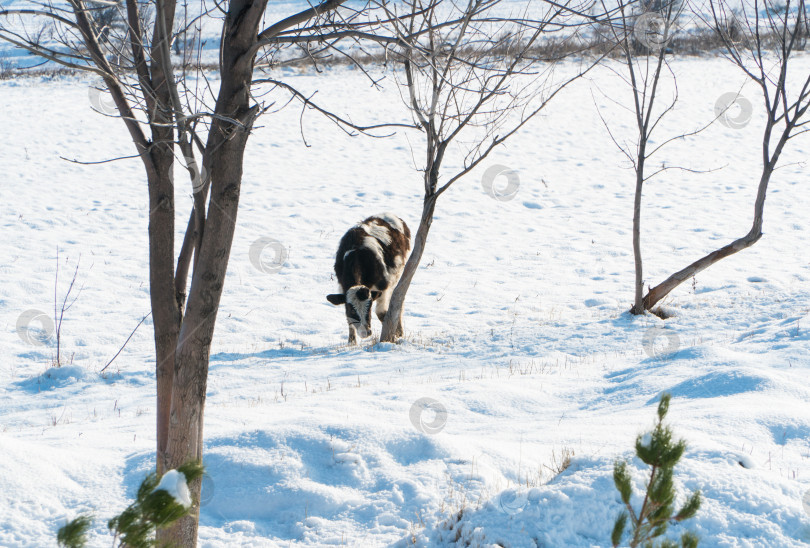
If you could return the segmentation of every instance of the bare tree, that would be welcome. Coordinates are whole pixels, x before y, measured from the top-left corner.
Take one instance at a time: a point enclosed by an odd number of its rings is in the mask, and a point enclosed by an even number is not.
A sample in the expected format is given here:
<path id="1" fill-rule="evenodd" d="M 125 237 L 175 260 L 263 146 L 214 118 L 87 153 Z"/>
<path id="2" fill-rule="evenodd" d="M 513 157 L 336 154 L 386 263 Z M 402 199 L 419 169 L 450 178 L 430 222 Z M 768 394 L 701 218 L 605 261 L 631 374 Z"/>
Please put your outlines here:
<path id="1" fill-rule="evenodd" d="M 157 469 L 159 474 L 193 460 L 202 461 L 203 421 L 210 347 L 235 228 L 246 144 L 257 117 L 266 109 L 251 94 L 256 64 L 267 64 L 279 47 L 289 43 L 306 50 L 308 59 L 335 47 L 336 41 L 349 35 L 334 33 L 358 19 L 358 10 L 337 11 L 346 0 L 327 0 L 261 29 L 267 0 L 230 0 L 175 26 L 176 0 L 154 0 L 154 4 L 127 0 L 122 5 L 123 30 L 107 23 L 109 13 L 100 18 L 88 0 L 68 0 L 68 10 L 32 0 L 31 6 L 0 11 L 0 38 L 51 62 L 100 76 L 145 168 L 149 200 L 149 277 L 156 355 L 157 423 Z M 215 91 L 209 83 L 203 92 L 186 86 L 186 55 L 178 73 L 171 56 L 171 44 L 205 17 L 222 17 L 222 30 L 218 64 L 219 87 Z M 175 194 L 174 165 L 189 172 L 193 207 L 179 252 L 175 253 Z M 158 542 L 187 547 L 196 546 L 199 515 L 195 514 L 158 533 Z M 350 130 L 366 131 L 323 109 L 317 109 Z M 276 83 L 310 108 L 317 106 L 291 87 Z M 322 42 L 324 33 L 335 35 L 325 44 L 311 49 L 308 44 Z M 200 480 L 191 483 L 192 495 L 199 500 Z M 208 81 L 198 68 L 197 81 Z M 47 26 L 47 33 L 29 31 Z"/>
<path id="2" fill-rule="evenodd" d="M 73 306 L 80 296 L 84 286 L 79 287 L 75 296 L 70 301 L 70 297 L 77 279 L 81 258 L 80 254 L 77 260 L 75 268 L 71 279 L 60 307 L 58 297 L 59 275 L 59 252 L 57 247 L 56 256 L 56 267 L 54 285 L 54 318 L 55 334 L 56 352 L 54 360 L 54 367 L 61 367 L 63 364 L 61 347 L 62 337 L 62 325 L 64 318 L 66 312 Z M 72 364 L 72 356 L 70 361 Z"/>
<path id="3" fill-rule="evenodd" d="M 668 143 L 694 133 L 681 134 L 668 138 L 653 148 L 649 148 L 651 137 L 663 119 L 672 112 L 678 99 L 677 83 L 668 63 L 668 45 L 674 34 L 683 6 L 678 0 L 656 0 L 642 6 L 620 5 L 616 13 L 605 26 L 619 55 L 621 68 L 613 70 L 627 85 L 630 91 L 632 103 L 631 111 L 635 122 L 634 142 L 628 144 L 613 134 L 609 124 L 600 111 L 600 116 L 612 140 L 632 165 L 635 180 L 632 239 L 635 275 L 634 284 L 634 303 L 631 309 L 631 314 L 642 314 L 645 309 L 643 303 L 643 259 L 641 245 L 641 214 L 644 183 L 670 167 L 662 167 L 651 172 L 648 168 L 650 159 Z M 660 98 L 661 88 L 666 81 L 672 84 L 672 96 L 666 100 Z"/>
<path id="4" fill-rule="evenodd" d="M 585 6 L 571 2 L 525 5 L 525 12 L 518 15 L 503 15 L 509 8 L 499 0 L 469 0 L 461 4 L 444 0 L 406 0 L 401 3 L 381 3 L 387 15 L 391 57 L 402 64 L 401 98 L 424 136 L 423 160 L 417 168 L 422 172 L 424 192 L 422 213 L 410 256 L 391 298 L 389 309 L 384 319 L 380 341 L 394 342 L 403 335 L 402 318 L 404 300 L 423 254 L 438 198 L 454 184 L 481 163 L 496 147 L 504 142 L 537 114 L 558 92 L 594 65 L 587 63 L 574 67 L 573 74 L 557 75 L 557 62 L 576 42 L 575 27 L 585 16 Z M 571 32 L 556 43 L 545 39 L 567 30 Z M 396 16 L 399 4 L 411 15 L 406 18 Z M 441 170 L 447 162 L 451 166 L 449 175 L 442 175 Z"/>
<path id="5" fill-rule="evenodd" d="M 643 300 L 643 307 L 649 309 L 682 283 L 717 262 L 755 244 L 762 236 L 764 206 L 769 183 L 783 151 L 789 140 L 807 130 L 807 111 L 810 106 L 810 74 L 807 70 L 791 71 L 791 60 L 802 46 L 802 37 L 807 35 L 807 7 L 804 0 L 793 2 L 788 0 L 783 10 L 770 0 L 754 0 L 753 4 L 744 4 L 741 10 L 744 32 L 739 32 L 739 18 L 726 0 L 710 0 L 713 27 L 724 44 L 726 57 L 758 86 L 763 96 L 762 108 L 766 116 L 761 145 L 762 165 L 755 202 L 752 226 L 747 234 L 708 254 L 675 273 L 649 291 Z"/>

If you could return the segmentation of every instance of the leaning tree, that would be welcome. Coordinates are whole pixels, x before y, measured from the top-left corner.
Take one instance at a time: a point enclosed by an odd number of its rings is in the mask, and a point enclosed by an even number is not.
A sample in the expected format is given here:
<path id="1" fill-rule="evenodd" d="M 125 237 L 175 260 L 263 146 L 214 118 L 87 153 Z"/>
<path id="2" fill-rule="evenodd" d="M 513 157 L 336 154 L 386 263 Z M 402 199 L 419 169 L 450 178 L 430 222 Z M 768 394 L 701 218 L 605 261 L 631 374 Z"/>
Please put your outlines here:
<path id="1" fill-rule="evenodd" d="M 343 7 L 345 0 L 327 0 L 262 28 L 268 0 L 233 0 L 205 8 L 193 15 L 180 11 L 175 0 L 127 0 L 117 5 L 117 19 L 106 12 L 113 4 L 87 0 L 68 0 L 67 7 L 33 1 L 0 11 L 0 38 L 53 63 L 98 75 L 109 94 L 119 117 L 125 125 L 145 170 L 149 213 L 148 233 L 150 293 L 156 355 L 157 423 L 157 472 L 161 474 L 191 461 L 202 461 L 203 421 L 210 348 L 230 254 L 239 202 L 245 148 L 257 117 L 268 108 L 256 100 L 251 89 L 260 81 L 266 88 L 269 81 L 256 70 L 291 57 L 278 54 L 283 45 L 297 48 L 305 58 L 317 62 L 337 50 L 337 41 L 375 25 L 361 10 Z M 185 38 L 200 31 L 202 21 L 217 19 L 222 29 L 216 66 L 217 87 L 200 68 L 188 65 L 189 58 L 201 59 L 203 43 Z M 193 206 L 178 253 L 175 239 L 176 193 L 189 194 L 174 182 L 175 165 L 189 172 Z M 158 542 L 182 546 L 196 546 L 199 515 L 193 515 L 158 533 Z M 352 131 L 371 129 L 358 127 L 316 105 L 289 85 L 276 82 L 278 87 Z M 172 59 L 172 47 L 179 38 L 184 40 L 182 60 Z M 192 495 L 199 500 L 200 480 L 191 482 Z M 195 84 L 188 84 L 189 71 L 196 71 Z M 197 51 L 187 56 L 189 45 Z"/>
<path id="2" fill-rule="evenodd" d="M 808 12 L 805 0 L 777 3 L 770 0 L 756 0 L 732 6 L 725 0 L 709 0 L 708 5 L 711 15 L 703 18 L 716 32 L 723 44 L 725 56 L 748 78 L 758 87 L 762 94 L 761 106 L 765 119 L 760 150 L 762 163 L 754 202 L 752 225 L 746 234 L 698 259 L 650 289 L 643 299 L 644 309 L 650 309 L 680 284 L 721 260 L 753 245 L 762 238 L 764 207 L 769 184 L 783 152 L 789 141 L 808 129 L 807 111 L 810 106 L 810 71 L 805 66 L 794 63 L 797 52 L 803 49 L 808 32 Z"/>

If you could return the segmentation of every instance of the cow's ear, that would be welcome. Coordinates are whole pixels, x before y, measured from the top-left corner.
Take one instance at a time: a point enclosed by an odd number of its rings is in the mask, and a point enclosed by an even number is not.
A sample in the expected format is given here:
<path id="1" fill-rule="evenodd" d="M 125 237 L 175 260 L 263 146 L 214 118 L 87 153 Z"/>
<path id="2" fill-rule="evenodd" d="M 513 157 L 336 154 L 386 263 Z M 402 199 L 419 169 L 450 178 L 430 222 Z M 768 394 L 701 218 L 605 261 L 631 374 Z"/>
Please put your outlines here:
<path id="1" fill-rule="evenodd" d="M 371 298 L 372 300 L 376 300 L 381 294 L 381 291 L 373 290 L 371 292 Z"/>
<path id="2" fill-rule="evenodd" d="M 334 305 L 340 305 L 346 303 L 346 298 L 345 294 L 331 294 L 326 297 L 328 301 Z"/>

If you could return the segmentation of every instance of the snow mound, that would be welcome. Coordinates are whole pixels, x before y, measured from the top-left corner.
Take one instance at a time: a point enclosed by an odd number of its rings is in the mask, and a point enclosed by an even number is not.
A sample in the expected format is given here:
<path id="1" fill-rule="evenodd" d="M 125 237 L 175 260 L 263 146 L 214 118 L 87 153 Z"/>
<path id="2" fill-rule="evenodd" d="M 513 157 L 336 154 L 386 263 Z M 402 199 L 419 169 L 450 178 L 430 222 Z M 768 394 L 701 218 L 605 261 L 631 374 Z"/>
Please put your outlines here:
<path id="1" fill-rule="evenodd" d="M 80 365 L 69 365 L 71 366 L 51 367 L 41 374 L 35 377 L 18 382 L 17 385 L 23 388 L 35 391 L 51 390 L 67 386 L 84 380 L 86 375 L 85 371 Z"/>

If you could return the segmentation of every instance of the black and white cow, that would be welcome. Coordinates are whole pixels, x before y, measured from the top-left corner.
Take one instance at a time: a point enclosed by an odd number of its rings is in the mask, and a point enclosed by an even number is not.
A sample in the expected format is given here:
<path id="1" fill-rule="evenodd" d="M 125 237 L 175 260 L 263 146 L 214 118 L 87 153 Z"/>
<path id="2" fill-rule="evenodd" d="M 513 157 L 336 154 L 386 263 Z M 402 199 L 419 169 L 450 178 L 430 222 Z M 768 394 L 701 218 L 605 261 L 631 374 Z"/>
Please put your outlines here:
<path id="1" fill-rule="evenodd" d="M 395 215 L 384 213 L 372 216 L 348 230 L 340 242 L 334 267 L 341 293 L 327 295 L 327 300 L 334 305 L 344 304 L 347 321 L 349 325 L 349 344 L 356 344 L 356 333 L 362 338 L 371 336 L 371 304 L 376 301 L 376 315 L 382 322 L 385 317 L 392 293 L 401 275 L 410 247 L 410 231 L 405 222 Z M 399 331 L 403 331 L 400 322 Z"/>

